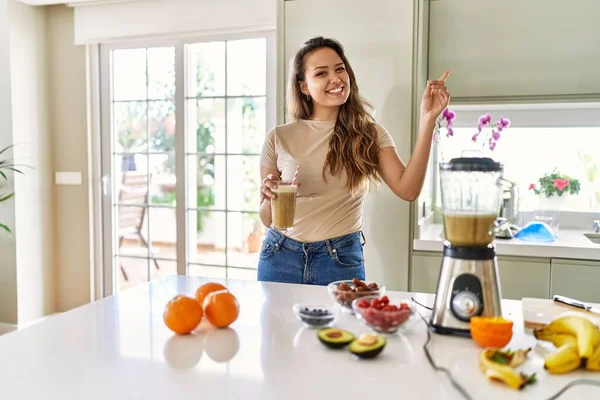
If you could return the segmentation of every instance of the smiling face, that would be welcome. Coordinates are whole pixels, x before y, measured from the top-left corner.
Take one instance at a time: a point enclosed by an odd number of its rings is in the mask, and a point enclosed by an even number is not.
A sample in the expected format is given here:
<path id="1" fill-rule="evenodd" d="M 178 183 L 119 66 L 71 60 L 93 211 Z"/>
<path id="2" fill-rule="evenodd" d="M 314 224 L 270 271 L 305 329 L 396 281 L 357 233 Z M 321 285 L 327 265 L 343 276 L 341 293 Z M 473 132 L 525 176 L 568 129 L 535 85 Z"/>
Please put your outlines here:
<path id="1" fill-rule="evenodd" d="M 346 66 L 341 58 L 336 51 L 328 47 L 323 47 L 307 54 L 304 58 L 304 81 L 300 82 L 300 88 L 305 95 L 310 95 L 312 99 L 314 108 L 313 117 L 322 114 L 331 114 L 332 111 L 337 111 L 341 105 L 347 101 L 350 93 L 350 78 Z"/>

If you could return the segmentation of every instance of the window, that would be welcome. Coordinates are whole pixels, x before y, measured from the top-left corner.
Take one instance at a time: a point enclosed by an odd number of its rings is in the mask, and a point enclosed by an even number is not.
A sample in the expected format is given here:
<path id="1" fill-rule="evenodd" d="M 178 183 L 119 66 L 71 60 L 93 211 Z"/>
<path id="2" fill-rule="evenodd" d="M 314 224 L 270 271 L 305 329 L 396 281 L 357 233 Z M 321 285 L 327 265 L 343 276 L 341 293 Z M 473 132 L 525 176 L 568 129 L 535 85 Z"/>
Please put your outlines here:
<path id="1" fill-rule="evenodd" d="M 489 156 L 503 163 L 505 168 L 504 177 L 518 185 L 520 211 L 534 211 L 540 206 L 540 199 L 529 187 L 545 174 L 554 170 L 578 179 L 581 183 L 581 190 L 577 195 L 569 196 L 564 206 L 566 210 L 576 212 L 600 212 L 600 105 L 596 103 L 572 104 L 492 105 L 488 106 L 476 105 L 458 105 L 449 107 L 457 113 L 453 128 L 454 132 L 453 137 L 446 137 L 443 127 L 440 141 L 432 151 L 428 181 L 429 185 L 423 192 L 419 200 L 420 213 L 419 217 L 426 217 L 429 211 L 423 207 L 432 204 L 433 211 L 441 206 L 438 169 L 440 161 L 448 161 L 454 157 L 460 157 L 464 151 L 481 151 L 480 155 Z M 474 144 L 472 140 L 473 134 L 476 133 L 479 116 L 490 112 L 493 123 L 503 116 L 511 120 L 511 125 L 501 136 L 494 151 L 482 146 L 481 140 Z"/>
<path id="2" fill-rule="evenodd" d="M 260 179 L 259 155 L 266 131 L 275 124 L 274 85 L 266 79 L 274 69 L 273 33 L 248 36 L 152 43 L 142 46 L 129 44 L 104 46 L 101 52 L 101 94 L 103 113 L 103 174 L 111 178 L 112 194 L 105 197 L 105 210 L 109 210 L 105 222 L 105 257 L 120 290 L 164 274 L 180 273 L 221 278 L 255 279 L 258 254 L 265 230 L 258 216 Z"/>

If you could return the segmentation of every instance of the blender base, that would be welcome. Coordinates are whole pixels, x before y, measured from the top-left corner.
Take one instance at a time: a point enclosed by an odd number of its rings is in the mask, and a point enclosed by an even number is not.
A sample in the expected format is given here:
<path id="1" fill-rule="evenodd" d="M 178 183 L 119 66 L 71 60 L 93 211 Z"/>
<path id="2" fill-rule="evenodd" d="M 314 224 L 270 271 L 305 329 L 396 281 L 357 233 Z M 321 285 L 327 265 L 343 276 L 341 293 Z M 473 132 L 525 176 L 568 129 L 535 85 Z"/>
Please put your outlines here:
<path id="1" fill-rule="evenodd" d="M 438 334 L 445 335 L 461 336 L 462 337 L 471 338 L 471 335 L 470 330 L 467 330 L 455 328 L 441 327 L 443 326 L 435 325 L 430 323 L 429 325 L 429 329 L 433 332 Z"/>

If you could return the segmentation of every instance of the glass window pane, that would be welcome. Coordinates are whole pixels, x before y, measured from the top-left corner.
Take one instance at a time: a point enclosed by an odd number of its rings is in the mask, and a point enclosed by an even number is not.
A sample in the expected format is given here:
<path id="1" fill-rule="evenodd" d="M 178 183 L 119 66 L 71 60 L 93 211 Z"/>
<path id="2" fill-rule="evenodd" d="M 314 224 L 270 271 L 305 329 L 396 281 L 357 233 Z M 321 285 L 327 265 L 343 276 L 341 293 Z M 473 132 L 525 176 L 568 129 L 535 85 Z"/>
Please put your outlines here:
<path id="1" fill-rule="evenodd" d="M 190 77 L 189 82 L 188 93 L 190 97 L 215 96 L 225 96 L 225 42 L 210 42 L 206 43 L 199 43 L 188 46 L 188 55 L 194 76 Z"/>
<path id="2" fill-rule="evenodd" d="M 175 51 L 174 47 L 168 47 L 164 48 L 149 48 L 147 53 L 148 67 L 148 99 L 173 99 L 175 94 Z"/>
<path id="3" fill-rule="evenodd" d="M 266 132 L 266 97 L 251 97 L 247 98 L 234 98 L 228 99 L 227 122 L 227 145 L 229 153 L 238 153 L 260 154 Z"/>
<path id="4" fill-rule="evenodd" d="M 149 202 L 152 204 L 157 204 L 171 206 L 175 207 L 176 187 L 175 162 L 175 152 L 171 151 L 163 154 L 149 154 L 148 158 L 151 174 Z"/>
<path id="5" fill-rule="evenodd" d="M 146 53 L 146 49 L 128 49 L 114 50 L 112 59 L 113 93 L 113 100 L 145 100 L 147 96 Z"/>
<path id="6" fill-rule="evenodd" d="M 140 205 L 145 206 L 148 201 L 148 181 L 149 179 L 146 166 L 147 164 L 147 156 L 144 154 L 130 154 L 126 155 L 114 155 L 117 161 L 119 157 L 132 156 L 138 170 L 137 171 L 129 170 L 123 171 L 119 173 L 115 173 L 114 191 L 115 195 L 114 199 L 116 204 L 127 205 Z"/>
<path id="7" fill-rule="evenodd" d="M 119 153 L 127 153 L 142 152 L 147 149 L 147 102 L 140 102 L 133 101 L 129 102 L 121 102 L 113 103 L 114 130 L 113 131 L 115 151 Z"/>
<path id="8" fill-rule="evenodd" d="M 264 226 L 261 222 L 258 213 L 244 213 L 232 212 L 228 214 L 228 265 L 232 266 L 252 268 L 257 268 L 259 257 L 259 253 L 266 230 Z"/>
<path id="9" fill-rule="evenodd" d="M 171 101 L 152 101 L 148 103 L 148 114 L 149 122 L 148 124 L 150 140 L 150 152 L 164 152 L 173 151 L 175 148 L 175 104 Z"/>
<path id="10" fill-rule="evenodd" d="M 207 208 L 225 210 L 225 156 L 216 156 L 210 155 L 206 156 L 198 155 L 190 155 L 188 158 L 189 182 L 196 182 L 195 186 L 191 184 L 187 187 L 190 195 L 190 208 Z M 216 177 L 222 177 L 217 180 Z"/>
<path id="11" fill-rule="evenodd" d="M 226 268 L 222 266 L 219 267 L 213 266 L 197 265 L 192 263 L 188 265 L 188 275 L 193 276 L 198 276 L 211 278 L 215 278 L 226 279 Z"/>
<path id="12" fill-rule="evenodd" d="M 120 205 L 114 207 L 116 220 L 117 244 L 116 254 L 130 256 L 147 257 L 150 252 L 147 246 L 148 240 L 148 215 L 147 208 L 142 206 L 130 206 Z"/>
<path id="13" fill-rule="evenodd" d="M 520 210 L 535 210 L 539 205 L 540 196 L 529 189 L 530 185 L 536 183 L 540 177 L 556 169 L 559 173 L 568 175 L 579 180 L 581 184 L 581 191 L 576 195 L 570 195 L 566 207 L 574 211 L 594 211 L 600 209 L 600 190 L 598 170 L 599 164 L 596 160 L 600 160 L 600 128 L 580 127 L 531 128 L 509 127 L 501 135 L 494 150 L 490 151 L 485 145 L 488 140 L 483 138 L 490 133 L 491 129 L 485 128 L 476 144 L 471 139 L 476 129 L 460 128 L 454 129 L 454 136 L 450 138 L 443 137 L 440 145 L 442 157 L 446 161 L 461 154 L 464 149 L 480 149 L 485 156 L 491 157 L 495 160 L 504 163 L 504 177 L 518 185 Z M 572 140 L 565 140 L 568 136 Z"/>
<path id="14" fill-rule="evenodd" d="M 150 207 L 148 210 L 149 232 L 149 238 L 148 242 L 151 249 L 151 256 L 163 259 L 176 259 L 177 226 L 176 217 L 176 208 Z M 150 266 L 155 267 L 155 265 Z"/>
<path id="15" fill-rule="evenodd" d="M 228 156 L 227 167 L 227 187 L 228 191 L 227 196 L 227 209 L 235 211 L 258 211 L 260 202 L 260 175 L 259 156 Z"/>
<path id="16" fill-rule="evenodd" d="M 196 143 L 197 152 L 214 153 L 225 153 L 225 99 L 202 99 L 197 101 L 195 133 L 191 131 L 188 135 L 190 138 L 190 143 Z"/>
<path id="17" fill-rule="evenodd" d="M 212 265 L 225 265 L 225 226 L 225 212 L 205 211 L 189 211 L 192 216 L 196 215 L 196 233 L 195 237 L 190 237 L 190 248 L 197 251 L 191 251 L 191 262 Z"/>
<path id="18" fill-rule="evenodd" d="M 118 291 L 120 291 L 148 282 L 148 264 L 149 260 L 148 258 L 120 256 L 116 255 L 114 264 L 118 275 Z"/>
<path id="19" fill-rule="evenodd" d="M 266 38 L 257 38 L 255 39 L 249 39 L 230 41 L 227 42 L 227 95 L 232 96 L 255 95 L 259 96 L 266 94 Z"/>

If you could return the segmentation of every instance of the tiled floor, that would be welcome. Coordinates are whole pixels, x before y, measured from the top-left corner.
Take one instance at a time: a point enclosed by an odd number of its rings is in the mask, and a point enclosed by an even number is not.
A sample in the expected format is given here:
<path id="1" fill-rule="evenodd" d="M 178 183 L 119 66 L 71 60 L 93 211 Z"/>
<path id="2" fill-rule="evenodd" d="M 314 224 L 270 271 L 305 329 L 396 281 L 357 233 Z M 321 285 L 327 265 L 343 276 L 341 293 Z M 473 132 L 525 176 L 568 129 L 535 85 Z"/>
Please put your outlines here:
<path id="1" fill-rule="evenodd" d="M 159 268 L 157 269 L 152 259 L 142 258 L 148 256 L 148 250 L 136 243 L 129 243 L 124 245 L 119 259 L 129 280 L 125 280 L 123 273 L 118 270 L 118 291 L 124 290 L 159 277 L 177 273 L 176 251 L 174 245 L 164 245 L 152 246 L 154 257 L 162 258 L 156 261 Z M 221 278 L 230 277 L 228 278 L 256 280 L 256 268 L 258 261 L 258 253 L 250 253 L 246 251 L 229 251 L 226 261 L 225 251 L 220 251 L 205 249 L 199 249 L 194 260 L 189 261 L 207 265 L 196 265 L 190 264 L 188 274 L 198 276 Z M 225 261 L 231 266 L 239 266 L 253 269 L 230 268 L 226 271 L 224 267 Z"/>

